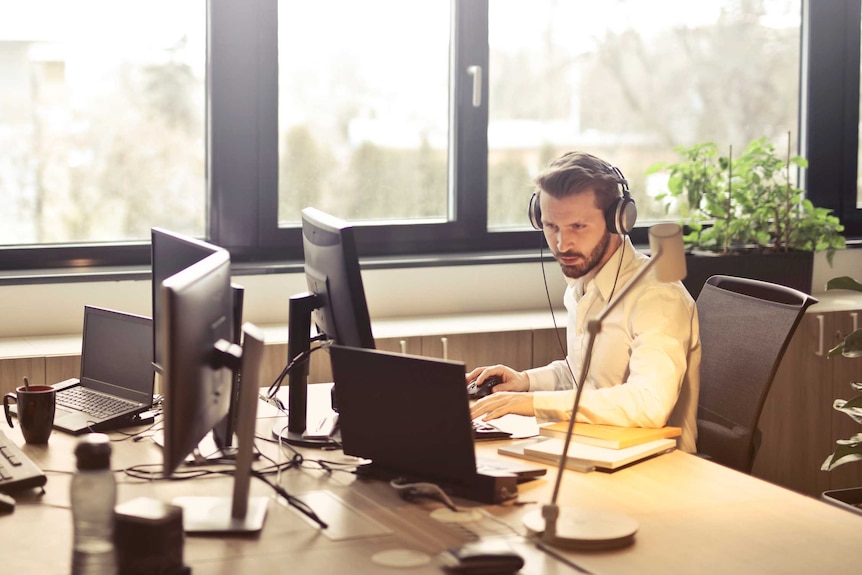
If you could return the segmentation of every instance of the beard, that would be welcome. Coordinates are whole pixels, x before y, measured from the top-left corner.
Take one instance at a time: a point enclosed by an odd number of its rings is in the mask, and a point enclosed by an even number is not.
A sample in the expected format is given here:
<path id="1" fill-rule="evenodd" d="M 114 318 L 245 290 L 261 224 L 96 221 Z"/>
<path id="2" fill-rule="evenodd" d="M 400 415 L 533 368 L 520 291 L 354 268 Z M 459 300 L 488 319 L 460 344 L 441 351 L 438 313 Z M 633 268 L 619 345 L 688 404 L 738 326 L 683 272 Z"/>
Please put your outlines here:
<path id="1" fill-rule="evenodd" d="M 597 267 L 602 260 L 610 244 L 611 236 L 610 232 L 606 231 L 602 238 L 592 251 L 587 255 L 577 252 L 555 252 L 554 256 L 560 264 L 563 274 L 567 277 L 574 279 L 582 277 Z M 560 258 L 580 258 L 581 262 L 574 265 L 566 265 L 560 262 Z"/>

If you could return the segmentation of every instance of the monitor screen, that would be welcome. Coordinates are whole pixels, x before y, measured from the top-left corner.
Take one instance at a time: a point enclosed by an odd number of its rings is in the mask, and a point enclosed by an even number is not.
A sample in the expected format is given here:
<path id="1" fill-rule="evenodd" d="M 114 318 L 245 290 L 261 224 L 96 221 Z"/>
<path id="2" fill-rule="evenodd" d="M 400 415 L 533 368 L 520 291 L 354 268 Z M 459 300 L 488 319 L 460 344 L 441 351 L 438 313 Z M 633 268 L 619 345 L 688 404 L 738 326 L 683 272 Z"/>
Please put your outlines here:
<path id="1" fill-rule="evenodd" d="M 180 234 L 159 228 L 151 228 L 152 308 L 152 315 L 154 322 L 153 360 L 157 370 L 161 371 L 163 359 L 160 355 L 161 346 L 159 340 L 161 332 L 158 323 L 161 316 L 160 312 L 162 305 L 160 288 L 163 281 L 184 269 L 200 261 L 221 249 L 217 246 Z"/>
<path id="2" fill-rule="evenodd" d="M 321 333 L 340 345 L 373 349 L 374 342 L 369 314 L 361 275 L 353 229 L 348 223 L 314 208 L 305 208 L 302 213 L 304 268 L 309 291 L 317 297 L 317 308 L 313 313 L 314 322 Z"/>
<path id="3" fill-rule="evenodd" d="M 223 348 L 231 342 L 233 309 L 229 252 L 220 249 L 211 255 L 166 279 L 161 284 L 162 308 L 158 311 L 165 400 L 164 435 L 164 465 L 166 474 L 170 474 L 198 444 L 228 413 L 230 408 L 233 372 L 239 365 L 228 367 L 224 354 L 219 352 L 217 344 Z"/>
<path id="4" fill-rule="evenodd" d="M 85 306 L 81 363 L 81 381 L 88 387 L 146 405 L 152 404 L 154 384 L 151 347 L 153 326 L 151 318 L 92 306 Z"/>

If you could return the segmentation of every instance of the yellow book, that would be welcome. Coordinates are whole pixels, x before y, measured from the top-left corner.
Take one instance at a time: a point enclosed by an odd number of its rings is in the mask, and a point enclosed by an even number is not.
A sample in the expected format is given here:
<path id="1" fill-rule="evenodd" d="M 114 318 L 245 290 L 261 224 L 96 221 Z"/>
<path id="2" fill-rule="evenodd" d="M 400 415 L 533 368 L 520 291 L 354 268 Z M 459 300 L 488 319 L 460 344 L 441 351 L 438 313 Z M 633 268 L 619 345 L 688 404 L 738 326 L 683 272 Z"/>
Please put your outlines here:
<path id="1" fill-rule="evenodd" d="M 576 423 L 573 430 L 572 441 L 584 444 L 613 449 L 622 449 L 660 439 L 674 438 L 680 436 L 682 431 L 680 427 L 644 428 L 622 427 L 598 424 Z M 547 437 L 565 439 L 569 424 L 568 420 L 540 427 L 540 434 Z"/>

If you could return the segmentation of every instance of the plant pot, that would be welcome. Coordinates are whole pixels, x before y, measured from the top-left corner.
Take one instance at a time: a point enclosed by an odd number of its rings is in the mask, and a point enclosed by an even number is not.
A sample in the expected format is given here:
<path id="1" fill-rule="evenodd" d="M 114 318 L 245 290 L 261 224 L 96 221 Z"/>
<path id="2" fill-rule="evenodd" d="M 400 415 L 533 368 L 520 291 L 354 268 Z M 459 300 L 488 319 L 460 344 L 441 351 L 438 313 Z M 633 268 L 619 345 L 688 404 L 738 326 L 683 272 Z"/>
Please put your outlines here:
<path id="1" fill-rule="evenodd" d="M 744 251 L 725 255 L 704 252 L 690 253 L 686 254 L 687 277 L 682 281 L 695 300 L 706 280 L 713 275 L 724 275 L 761 280 L 794 288 L 807 294 L 811 294 L 812 284 L 814 253 L 800 251 L 765 253 L 759 252 Z"/>
<path id="2" fill-rule="evenodd" d="M 838 489 L 824 491 L 822 494 L 822 499 L 843 509 L 862 515 L 862 487 L 856 487 L 852 488 Z"/>

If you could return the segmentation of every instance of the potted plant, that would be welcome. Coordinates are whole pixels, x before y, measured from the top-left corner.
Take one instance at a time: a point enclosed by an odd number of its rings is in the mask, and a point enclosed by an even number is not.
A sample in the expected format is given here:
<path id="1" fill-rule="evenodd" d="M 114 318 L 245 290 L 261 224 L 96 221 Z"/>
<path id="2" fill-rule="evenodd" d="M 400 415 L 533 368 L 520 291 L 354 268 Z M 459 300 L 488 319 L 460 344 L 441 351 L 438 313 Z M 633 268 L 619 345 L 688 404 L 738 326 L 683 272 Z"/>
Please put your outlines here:
<path id="1" fill-rule="evenodd" d="M 849 438 L 837 440 L 835 450 L 826 459 L 820 468 L 824 471 L 829 471 L 841 465 L 862 460 L 862 431 Z M 862 514 L 862 486 L 853 488 L 829 490 L 823 493 L 823 498 L 828 501 L 853 510 Z M 832 357 L 840 355 L 851 358 L 862 357 L 862 327 L 848 335 L 837 345 L 828 352 L 827 356 Z M 849 400 L 835 399 L 833 405 L 834 409 L 845 414 L 862 426 L 862 394 Z M 826 290 L 842 289 L 862 292 L 862 285 L 851 278 L 845 276 L 831 279 L 827 283 Z M 862 392 L 862 382 L 850 382 L 850 386 L 857 392 Z"/>
<path id="2" fill-rule="evenodd" d="M 688 232 L 683 238 L 692 254 L 714 256 L 710 261 L 689 259 L 689 275 L 685 285 L 697 291 L 709 276 L 718 273 L 748 277 L 779 283 L 810 293 L 814 251 L 825 251 L 830 265 L 835 250 L 844 247 L 843 226 L 830 210 L 814 206 L 793 182 L 797 170 L 808 166 L 804 157 L 791 155 L 789 133 L 786 157 L 779 157 L 774 146 L 764 138 L 753 140 L 737 158 L 731 147 L 727 156 L 721 156 L 716 145 L 709 142 L 674 149 L 682 157 L 679 162 L 654 164 L 647 171 L 647 175 L 665 170 L 669 176 L 667 192 L 658 196 L 668 212 L 672 209 L 679 214 Z M 752 263 L 751 258 L 727 257 L 743 255 L 766 256 Z M 790 272 L 795 261 L 800 272 Z"/>

